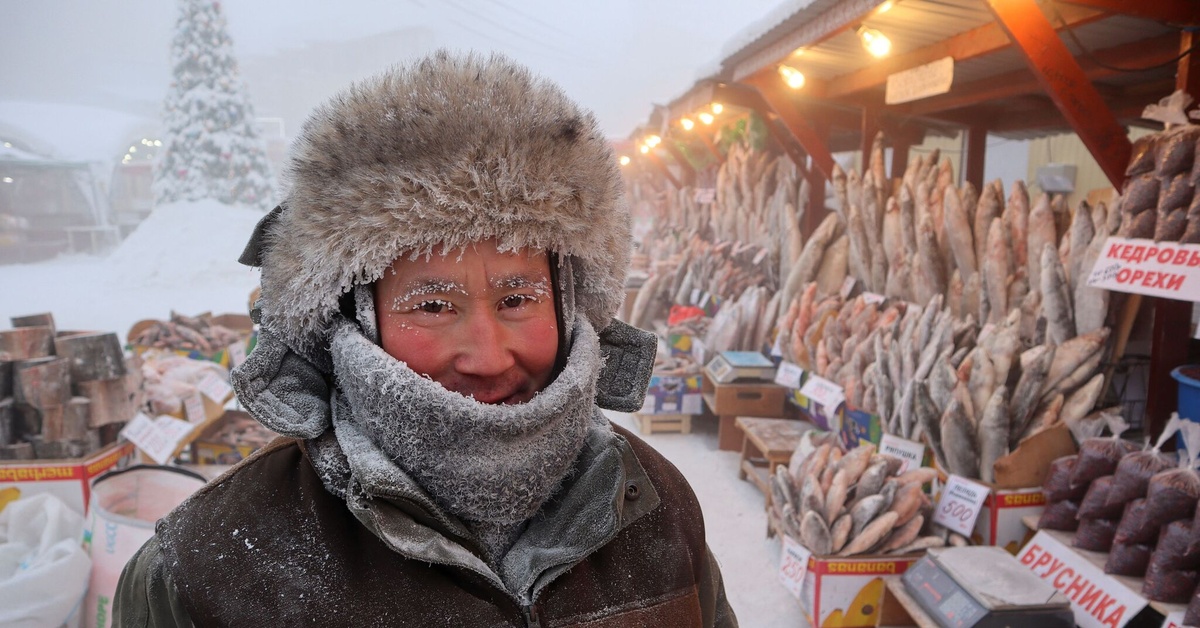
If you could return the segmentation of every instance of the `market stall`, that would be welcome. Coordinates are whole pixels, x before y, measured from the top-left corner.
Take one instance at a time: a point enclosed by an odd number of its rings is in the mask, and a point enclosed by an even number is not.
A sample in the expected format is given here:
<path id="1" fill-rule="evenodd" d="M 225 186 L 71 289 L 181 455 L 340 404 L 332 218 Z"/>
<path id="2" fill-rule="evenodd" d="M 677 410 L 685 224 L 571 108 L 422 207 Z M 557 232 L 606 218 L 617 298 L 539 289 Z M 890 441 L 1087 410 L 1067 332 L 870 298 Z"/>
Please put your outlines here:
<path id="1" fill-rule="evenodd" d="M 863 595 L 882 597 L 884 584 L 845 588 L 847 599 L 822 602 L 819 584 L 836 554 L 876 556 L 925 538 L 924 547 L 972 543 L 1001 546 L 1016 555 L 1033 534 L 1021 519 L 1048 510 L 1042 485 L 1052 465 L 1088 441 L 1088 430 L 1129 422 L 1148 438 L 1163 435 L 1178 398 L 1171 372 L 1189 360 L 1190 310 L 1200 291 L 1187 274 L 1197 202 L 1197 126 L 1188 114 L 1200 87 L 1190 27 L 1200 24 L 1200 7 L 1188 2 L 1141 3 L 1089 0 L 1037 4 L 1030 0 L 858 0 L 782 7 L 727 48 L 718 70 L 654 113 L 630 139 L 637 145 L 626 166 L 633 206 L 653 222 L 640 246 L 649 273 L 634 303 L 631 322 L 659 332 L 672 356 L 660 366 L 714 380 L 709 361 L 730 351 L 759 352 L 777 363 L 776 379 L 806 419 L 834 436 L 834 451 L 885 468 L 903 459 L 931 468 L 933 487 L 900 508 L 893 493 L 871 517 L 853 510 L 882 491 L 857 465 L 821 468 L 830 451 L 802 444 L 766 498 L 774 529 L 785 537 L 783 562 L 813 625 L 874 625 L 870 612 L 845 624 Z M 984 181 L 988 137 L 1031 138 L 1071 132 L 1089 157 L 1067 169 L 1048 164 L 1025 179 Z M 935 519 L 956 495 L 971 524 L 959 529 Z M 1148 361 L 1127 350 L 1144 335 Z M 1148 363 L 1147 389 L 1128 385 Z M 960 147 L 941 150 L 947 135 Z"/>

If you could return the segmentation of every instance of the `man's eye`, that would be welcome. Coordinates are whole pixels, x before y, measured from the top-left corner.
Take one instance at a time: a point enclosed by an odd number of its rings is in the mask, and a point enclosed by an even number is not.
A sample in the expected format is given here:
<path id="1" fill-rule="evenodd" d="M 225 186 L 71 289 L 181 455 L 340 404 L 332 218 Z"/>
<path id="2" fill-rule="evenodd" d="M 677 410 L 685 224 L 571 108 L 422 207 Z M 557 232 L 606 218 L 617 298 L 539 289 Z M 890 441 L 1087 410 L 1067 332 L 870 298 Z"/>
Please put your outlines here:
<path id="1" fill-rule="evenodd" d="M 436 299 L 419 303 L 413 307 L 413 311 L 419 311 L 430 314 L 440 314 L 453 311 L 453 306 L 449 302 L 442 300 Z"/>
<path id="2" fill-rule="evenodd" d="M 519 294 L 514 294 L 506 297 L 500 302 L 503 307 L 511 309 L 520 307 L 528 303 L 532 303 L 538 300 L 534 297 L 529 295 Z"/>

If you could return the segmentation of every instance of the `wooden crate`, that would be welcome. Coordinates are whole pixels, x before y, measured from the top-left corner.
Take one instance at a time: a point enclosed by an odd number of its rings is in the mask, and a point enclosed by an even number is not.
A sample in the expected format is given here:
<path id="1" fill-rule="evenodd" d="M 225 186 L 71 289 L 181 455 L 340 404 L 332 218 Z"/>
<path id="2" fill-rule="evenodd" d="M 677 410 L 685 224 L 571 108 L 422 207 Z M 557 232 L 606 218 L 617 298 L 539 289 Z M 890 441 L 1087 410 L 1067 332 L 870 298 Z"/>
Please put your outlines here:
<path id="1" fill-rule="evenodd" d="M 645 434 L 664 433 L 680 433 L 685 434 L 690 433 L 692 416 L 688 414 L 650 414 L 634 413 L 633 416 L 641 432 Z"/>

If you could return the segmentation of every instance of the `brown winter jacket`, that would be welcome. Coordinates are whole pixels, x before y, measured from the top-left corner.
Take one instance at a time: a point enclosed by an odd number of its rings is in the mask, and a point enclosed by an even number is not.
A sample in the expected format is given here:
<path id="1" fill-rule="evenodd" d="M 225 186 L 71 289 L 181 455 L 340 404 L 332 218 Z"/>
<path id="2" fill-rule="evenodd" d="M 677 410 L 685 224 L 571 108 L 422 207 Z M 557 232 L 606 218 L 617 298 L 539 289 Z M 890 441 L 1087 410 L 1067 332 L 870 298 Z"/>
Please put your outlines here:
<path id="1" fill-rule="evenodd" d="M 692 491 L 676 468 L 636 437 L 614 425 L 613 434 L 594 429 L 574 474 L 566 480 L 562 491 L 536 516 L 503 563 L 519 565 L 499 577 L 476 558 L 481 553 L 462 527 L 422 495 L 397 493 L 352 501 L 364 505 L 358 509 L 327 491 L 308 458 L 302 441 L 281 438 L 206 487 L 158 524 L 157 533 L 128 564 L 118 587 L 113 626 L 197 625 L 491 626 L 681 627 L 738 625 L 725 598 L 719 570 L 706 546 L 701 513 Z"/>

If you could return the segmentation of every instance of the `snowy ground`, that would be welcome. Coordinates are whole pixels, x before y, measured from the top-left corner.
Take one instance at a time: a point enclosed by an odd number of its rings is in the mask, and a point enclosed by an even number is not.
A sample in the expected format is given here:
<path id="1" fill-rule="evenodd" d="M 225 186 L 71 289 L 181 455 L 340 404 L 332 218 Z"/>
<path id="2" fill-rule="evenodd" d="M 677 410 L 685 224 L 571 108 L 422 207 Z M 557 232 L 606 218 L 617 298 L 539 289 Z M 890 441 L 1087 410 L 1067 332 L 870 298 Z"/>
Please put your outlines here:
<path id="1" fill-rule="evenodd" d="M 36 264 L 0 266 L 0 328 L 6 327 L 9 317 L 44 312 L 53 312 L 58 329 L 112 331 L 124 338 L 132 324 L 145 318 L 166 319 L 172 309 L 185 314 L 246 312 L 248 296 L 259 280 L 257 273 L 235 262 L 262 212 L 205 201 L 160 207 L 108 257 L 70 256 Z M 717 451 L 715 419 L 694 421 L 692 434 L 652 434 L 642 437 L 676 465 L 688 479 L 696 493 L 704 513 L 708 541 L 721 566 L 727 593 L 742 626 L 749 628 L 789 628 L 806 625 L 798 603 L 777 580 L 779 540 L 767 540 L 763 496 L 749 483 L 737 479 L 738 453 Z M 612 414 L 613 420 L 636 432 L 631 415 Z"/>

